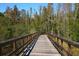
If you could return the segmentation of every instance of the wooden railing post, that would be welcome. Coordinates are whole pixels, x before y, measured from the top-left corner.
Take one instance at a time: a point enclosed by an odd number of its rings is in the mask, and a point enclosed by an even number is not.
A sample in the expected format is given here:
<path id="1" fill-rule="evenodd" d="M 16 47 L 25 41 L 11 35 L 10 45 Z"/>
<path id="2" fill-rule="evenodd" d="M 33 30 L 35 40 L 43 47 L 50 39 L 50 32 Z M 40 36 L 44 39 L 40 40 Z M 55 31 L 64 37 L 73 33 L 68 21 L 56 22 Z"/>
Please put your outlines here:
<path id="1" fill-rule="evenodd" d="M 28 39 L 29 41 L 29 37 L 28 35 Z"/>
<path id="2" fill-rule="evenodd" d="M 32 40 L 32 35 L 30 36 L 31 38 Z"/>
<path id="3" fill-rule="evenodd" d="M 17 50 L 16 49 L 16 45 L 14 40 L 13 45 L 13 51 Z"/>
<path id="4" fill-rule="evenodd" d="M 68 43 L 68 51 L 70 54 L 67 55 L 71 55 L 71 48 L 71 44 Z"/>
<path id="5" fill-rule="evenodd" d="M 61 45 L 63 48 L 63 40 L 61 40 Z M 62 48 L 61 51 L 63 50 Z"/>
<path id="6" fill-rule="evenodd" d="M 23 45 L 24 39 L 23 37 L 22 41 L 22 45 Z"/>
<path id="7" fill-rule="evenodd" d="M 24 44 L 24 38 L 23 40 L 23 46 Z"/>
<path id="8" fill-rule="evenodd" d="M 30 39 L 33 39 L 33 35 L 31 36 L 32 38 Z"/>
<path id="9" fill-rule="evenodd" d="M 59 40 L 60 39 L 56 38 L 57 40 L 58 45 L 59 44 Z"/>

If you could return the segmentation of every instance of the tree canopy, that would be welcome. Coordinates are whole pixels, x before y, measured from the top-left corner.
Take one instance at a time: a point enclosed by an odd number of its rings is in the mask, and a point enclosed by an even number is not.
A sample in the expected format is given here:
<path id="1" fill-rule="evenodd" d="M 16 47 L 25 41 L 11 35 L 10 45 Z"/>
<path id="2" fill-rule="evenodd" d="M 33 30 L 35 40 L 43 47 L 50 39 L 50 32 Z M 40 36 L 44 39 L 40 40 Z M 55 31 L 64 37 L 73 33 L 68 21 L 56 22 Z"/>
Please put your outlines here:
<path id="1" fill-rule="evenodd" d="M 48 3 L 48 6 L 47 7 L 43 6 L 45 7 L 40 6 L 39 9 L 38 13 L 35 9 L 34 13 L 35 11 L 34 15 L 33 12 L 32 14 L 33 10 L 31 7 L 30 10 L 24 10 L 26 9 L 19 10 L 17 6 L 15 5 L 13 9 L 9 7 L 7 7 L 6 11 L 3 13 L 0 12 L 0 36 L 1 40 L 7 39 L 23 35 L 29 34 L 34 32 L 43 33 L 43 32 L 45 33 L 50 32 L 57 35 L 61 36 L 67 39 L 70 39 L 75 41 L 79 41 L 79 11 L 78 13 L 79 9 L 79 4 L 70 4 L 68 3 L 62 4 L 58 4 L 57 10 L 54 9 L 54 7 L 53 3 Z M 75 6 L 73 7 L 72 5 L 73 5 Z M 74 10 L 71 9 L 75 8 L 74 9 Z"/>

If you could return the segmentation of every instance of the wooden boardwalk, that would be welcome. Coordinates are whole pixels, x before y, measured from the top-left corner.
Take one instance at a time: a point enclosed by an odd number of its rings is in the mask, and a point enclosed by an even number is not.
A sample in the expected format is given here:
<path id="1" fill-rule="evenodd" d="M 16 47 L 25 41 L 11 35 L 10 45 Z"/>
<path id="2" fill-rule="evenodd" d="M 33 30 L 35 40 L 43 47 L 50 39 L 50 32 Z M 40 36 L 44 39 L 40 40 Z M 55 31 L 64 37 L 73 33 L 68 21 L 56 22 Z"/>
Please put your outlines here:
<path id="1" fill-rule="evenodd" d="M 54 46 L 52 44 L 46 35 L 41 35 L 38 39 L 31 53 L 30 52 L 30 56 L 61 56 Z"/>

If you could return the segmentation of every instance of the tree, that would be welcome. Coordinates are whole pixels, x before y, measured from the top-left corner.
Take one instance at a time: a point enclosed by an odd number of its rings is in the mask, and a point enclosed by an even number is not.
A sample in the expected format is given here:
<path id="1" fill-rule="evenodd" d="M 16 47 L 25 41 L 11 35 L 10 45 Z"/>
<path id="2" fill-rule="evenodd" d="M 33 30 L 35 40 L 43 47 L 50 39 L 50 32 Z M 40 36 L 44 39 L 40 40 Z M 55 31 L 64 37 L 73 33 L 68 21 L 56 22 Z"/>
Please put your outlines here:
<path id="1" fill-rule="evenodd" d="M 4 14 L 0 12 L 0 16 L 4 16 Z"/>
<path id="2" fill-rule="evenodd" d="M 20 12 L 20 16 L 23 20 L 26 19 L 26 10 L 22 9 Z"/>
<path id="3" fill-rule="evenodd" d="M 79 42 L 79 32 L 78 34 L 79 30 L 79 11 L 78 13 L 79 9 L 79 4 L 73 4 L 75 5 L 74 16 L 73 15 L 74 18 L 72 23 L 73 23 L 71 27 L 72 27 L 72 35 L 71 36 L 72 40 L 77 41 Z"/>
<path id="4" fill-rule="evenodd" d="M 12 9 L 8 6 L 5 12 L 5 16 L 10 17 L 8 18 L 12 18 L 11 13 L 12 13 Z"/>
<path id="5" fill-rule="evenodd" d="M 16 5 L 15 4 L 13 11 L 12 16 L 13 14 L 13 19 L 16 20 L 18 20 L 20 16 L 20 13 Z"/>

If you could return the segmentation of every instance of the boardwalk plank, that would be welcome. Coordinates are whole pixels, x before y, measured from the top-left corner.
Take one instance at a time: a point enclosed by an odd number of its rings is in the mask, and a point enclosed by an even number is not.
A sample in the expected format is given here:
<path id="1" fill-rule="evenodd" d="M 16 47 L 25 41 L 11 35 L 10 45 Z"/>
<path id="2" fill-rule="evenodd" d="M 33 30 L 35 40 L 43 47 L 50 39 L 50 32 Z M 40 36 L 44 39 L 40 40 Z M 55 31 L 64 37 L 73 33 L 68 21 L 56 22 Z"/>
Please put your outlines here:
<path id="1" fill-rule="evenodd" d="M 52 44 L 46 35 L 42 35 L 38 38 L 38 42 L 37 40 L 36 44 L 33 49 L 31 53 L 30 52 L 30 56 L 60 56 L 60 55 L 59 53 L 56 49 Z"/>

